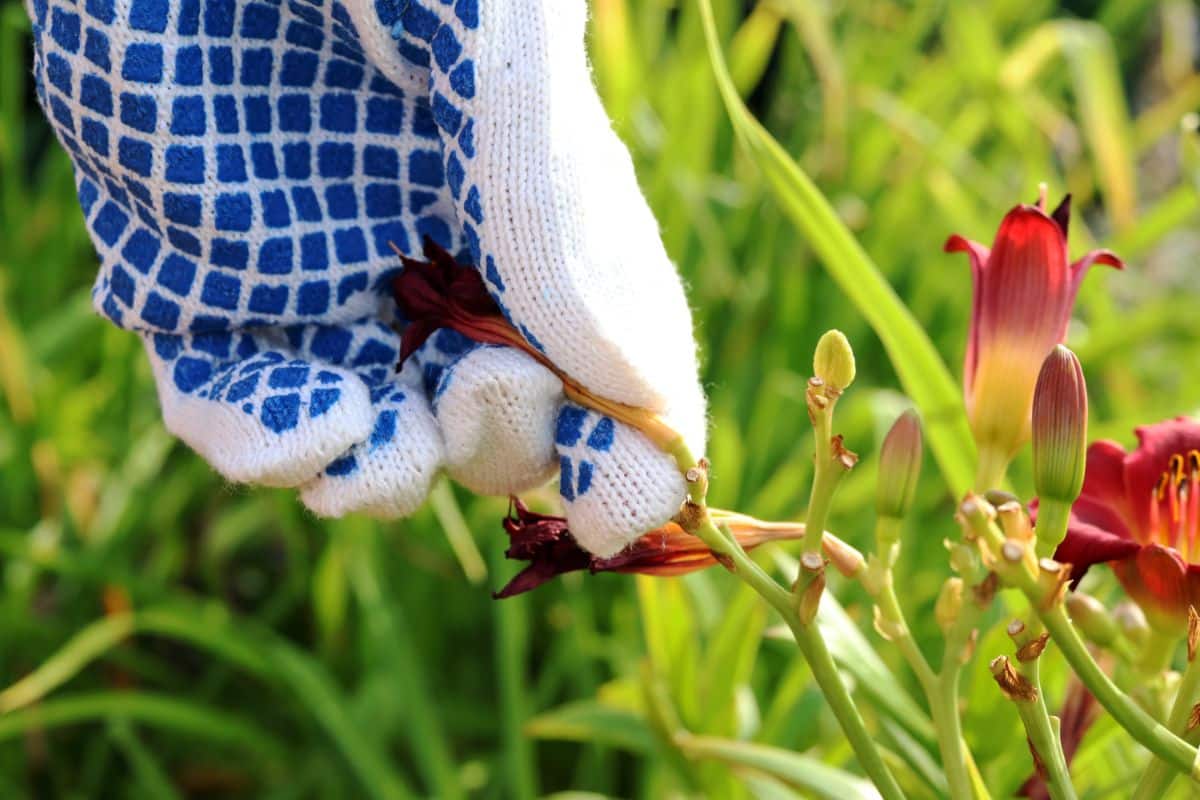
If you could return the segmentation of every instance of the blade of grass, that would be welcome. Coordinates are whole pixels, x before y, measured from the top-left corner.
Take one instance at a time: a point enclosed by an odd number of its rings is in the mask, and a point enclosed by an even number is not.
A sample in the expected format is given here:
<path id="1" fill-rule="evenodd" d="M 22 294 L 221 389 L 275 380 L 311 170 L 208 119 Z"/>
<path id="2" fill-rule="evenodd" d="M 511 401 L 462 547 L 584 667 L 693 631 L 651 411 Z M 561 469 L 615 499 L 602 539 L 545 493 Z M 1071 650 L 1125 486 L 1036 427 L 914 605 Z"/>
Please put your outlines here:
<path id="1" fill-rule="evenodd" d="M 957 495 L 969 489 L 974 469 L 974 448 L 964 413 L 959 389 L 928 337 L 819 190 L 764 127 L 755 120 L 738 95 L 722 58 L 709 0 L 699 0 L 713 72 L 730 119 L 743 146 L 764 173 L 776 199 L 805 236 L 833 278 L 879 336 L 903 386 L 921 412 L 931 448 L 951 490 Z"/>

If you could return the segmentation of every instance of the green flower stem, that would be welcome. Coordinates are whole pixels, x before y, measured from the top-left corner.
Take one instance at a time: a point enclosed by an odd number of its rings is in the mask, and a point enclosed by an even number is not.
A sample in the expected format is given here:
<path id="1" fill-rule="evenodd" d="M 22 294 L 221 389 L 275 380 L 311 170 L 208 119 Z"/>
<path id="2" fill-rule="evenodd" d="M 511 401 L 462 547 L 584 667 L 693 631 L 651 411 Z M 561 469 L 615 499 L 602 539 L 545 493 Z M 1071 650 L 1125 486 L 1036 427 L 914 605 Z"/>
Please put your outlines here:
<path id="1" fill-rule="evenodd" d="M 950 797 L 954 800 L 973 797 L 967 764 L 972 758 L 964 740 L 959 709 L 959 686 L 962 668 L 970 659 L 973 647 L 972 634 L 984 610 L 971 599 L 964 603 L 957 619 L 946 633 L 942 664 L 935 681 L 934 692 L 928 697 L 936 730 Z"/>
<path id="2" fill-rule="evenodd" d="M 981 783 L 971 780 L 971 773 L 975 771 L 974 761 L 962 735 L 958 706 L 959 660 L 957 656 L 947 661 L 948 667 L 940 674 L 934 671 L 914 640 L 895 592 L 893 566 L 898 548 L 893 546 L 899 539 L 899 519 L 881 516 L 877 522 L 876 535 L 880 571 L 876 581 L 866 581 L 866 587 L 874 596 L 882 622 L 886 625 L 887 637 L 900 651 L 918 679 L 929 705 L 951 798 L 988 797 Z M 961 643 L 957 646 L 960 653 L 970 634 L 970 626 L 956 637 Z M 973 625 L 973 616 L 967 625 Z"/>
<path id="3" fill-rule="evenodd" d="M 982 493 L 989 490 L 1000 488 L 1004 482 L 1008 465 L 1011 460 L 1009 456 L 991 447 L 981 447 L 979 451 L 975 482 L 975 491 Z"/>
<path id="4" fill-rule="evenodd" d="M 1052 557 L 1058 546 L 1066 536 L 1071 504 L 1047 498 L 1040 498 L 1037 512 L 1038 518 L 1036 527 L 1037 535 L 1036 553 L 1040 557 Z"/>
<path id="5" fill-rule="evenodd" d="M 841 678 L 816 624 L 804 624 L 800 618 L 792 595 L 774 580 L 752 560 L 730 535 L 719 530 L 705 511 L 693 532 L 715 553 L 727 560 L 733 572 L 748 584 L 781 615 L 791 630 L 825 698 L 842 728 L 864 770 L 884 798 L 904 798 L 904 794 L 884 762 L 862 717 Z"/>
<path id="6" fill-rule="evenodd" d="M 717 528 L 708 513 L 705 501 L 707 490 L 707 467 L 692 456 L 682 439 L 677 439 L 667 449 L 687 482 L 689 496 L 680 518 L 681 526 L 702 540 L 725 565 L 752 588 L 780 614 L 791 630 L 817 682 L 865 772 L 885 800 L 903 800 L 905 796 L 885 763 L 859 711 L 842 681 L 817 625 L 802 623 L 794 596 L 778 583 L 750 558 L 732 535 Z"/>
<path id="7" fill-rule="evenodd" d="M 811 414 L 815 437 L 814 477 L 805 519 L 806 531 L 803 548 L 805 552 L 820 552 L 822 536 L 825 530 L 834 492 L 845 470 L 834 458 L 832 443 L 832 413 L 836 401 L 830 400 L 827 407 Z M 802 587 L 798 583 L 797 590 Z"/>
<path id="8" fill-rule="evenodd" d="M 1016 668 L 1034 688 L 1037 697 L 1031 701 L 1015 701 L 1016 706 L 1023 723 L 1032 748 L 1040 760 L 1045 772 L 1044 777 L 1052 800 L 1075 800 L 1076 796 L 1063 750 L 1058 722 L 1050 717 L 1040 679 L 1040 658 L 1036 657 L 1026 661 L 1016 660 Z"/>
<path id="9" fill-rule="evenodd" d="M 1194 745 L 1200 736 L 1200 729 L 1189 731 L 1187 727 L 1194 705 L 1200 698 L 1200 657 L 1190 661 L 1182 677 L 1174 703 L 1168 719 L 1168 727 Z M 1165 796 L 1176 775 L 1176 771 L 1168 764 L 1160 758 L 1152 758 L 1150 763 L 1138 784 L 1133 795 L 1133 800 L 1155 800 Z"/>
<path id="10" fill-rule="evenodd" d="M 1036 580 L 1024 572 L 1026 578 L 1020 587 L 1034 607 L 1038 609 L 1038 615 L 1078 677 L 1122 728 L 1129 732 L 1136 740 L 1175 769 L 1200 783 L 1200 767 L 1197 763 L 1197 749 L 1154 719 L 1118 688 L 1096 662 L 1068 618 L 1061 603 L 1057 603 L 1049 608 L 1043 608 L 1043 597 Z"/>

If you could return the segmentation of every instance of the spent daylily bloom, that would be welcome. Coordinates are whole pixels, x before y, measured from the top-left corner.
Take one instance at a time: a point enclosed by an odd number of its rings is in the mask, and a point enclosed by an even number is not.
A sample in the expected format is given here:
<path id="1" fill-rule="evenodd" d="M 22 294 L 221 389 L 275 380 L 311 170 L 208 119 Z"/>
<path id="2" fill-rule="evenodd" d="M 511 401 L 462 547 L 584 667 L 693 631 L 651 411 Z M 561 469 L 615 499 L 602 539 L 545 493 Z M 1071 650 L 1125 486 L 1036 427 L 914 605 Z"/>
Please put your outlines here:
<path id="1" fill-rule="evenodd" d="M 586 569 L 593 574 L 600 572 L 634 573 L 659 576 L 677 576 L 716 565 L 721 561 L 700 539 L 688 533 L 677 523 L 671 522 L 642 536 L 616 555 L 606 558 L 597 557 L 583 550 L 570 535 L 565 518 L 532 512 L 516 497 L 510 499 L 510 512 L 502 524 L 511 541 L 505 556 L 511 559 L 526 561 L 530 564 L 493 596 L 499 600 L 529 591 L 562 574 Z M 805 527 L 801 524 L 768 523 L 735 513 L 711 509 L 709 513 L 717 525 L 726 527 L 744 549 L 748 550 L 770 541 L 804 538 Z"/>
<path id="2" fill-rule="evenodd" d="M 1111 252 L 1096 249 L 1073 263 L 1068 260 L 1067 237 L 1070 209 L 1069 194 L 1051 215 L 1046 213 L 1044 194 L 1035 205 L 1017 205 L 1004 218 L 991 248 L 954 234 L 945 243 L 946 252 L 966 252 L 970 259 L 974 284 L 972 312 L 964 371 L 965 399 L 969 420 L 983 463 L 1005 465 L 1029 438 L 1032 396 L 1039 369 L 1052 348 L 1063 341 L 1080 283 L 1091 265 L 1099 263 L 1121 268 L 1123 263 Z"/>
<path id="3" fill-rule="evenodd" d="M 505 316 L 474 267 L 459 261 L 427 236 L 422 246 L 426 261 L 407 257 L 393 245 L 405 268 L 392 280 L 393 295 L 406 323 L 401 331 L 401 364 L 439 328 L 449 328 L 479 343 L 511 346 L 522 351 L 554 373 L 562 382 L 565 396 L 574 402 L 600 412 L 639 430 L 662 449 L 669 452 L 681 442 L 681 436 L 652 411 L 600 397 L 562 371 L 528 340 Z"/>
<path id="4" fill-rule="evenodd" d="M 1112 440 L 1093 443 L 1088 450 L 1086 472 L 1081 494 L 1072 507 L 1067 536 L 1054 555 L 1058 561 L 1071 564 L 1074 585 L 1093 564 L 1109 562 L 1129 596 L 1141 606 L 1154 625 L 1180 628 L 1186 622 L 1188 605 L 1200 606 L 1200 422 L 1184 417 L 1137 428 L 1138 447 L 1130 452 Z"/>

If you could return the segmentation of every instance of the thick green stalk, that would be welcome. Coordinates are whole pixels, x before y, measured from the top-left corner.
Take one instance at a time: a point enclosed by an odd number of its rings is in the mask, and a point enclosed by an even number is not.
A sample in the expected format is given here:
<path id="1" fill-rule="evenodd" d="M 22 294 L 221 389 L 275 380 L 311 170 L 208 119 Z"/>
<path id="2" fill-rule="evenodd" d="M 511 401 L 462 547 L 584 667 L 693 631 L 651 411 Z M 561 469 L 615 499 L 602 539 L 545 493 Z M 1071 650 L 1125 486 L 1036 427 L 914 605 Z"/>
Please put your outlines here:
<path id="1" fill-rule="evenodd" d="M 1036 550 L 1039 557 L 1052 557 L 1056 549 L 1065 537 L 1070 513 L 1071 503 L 1065 503 L 1045 498 L 1040 498 L 1038 507 L 1037 536 Z"/>
<path id="2" fill-rule="evenodd" d="M 1188 731 L 1188 724 L 1195 704 L 1200 697 L 1200 658 L 1194 658 L 1189 663 L 1182 677 L 1174 703 L 1168 719 L 1168 727 L 1179 735 L 1191 738 L 1195 735 L 1200 734 L 1200 730 Z M 1135 790 L 1132 800 L 1155 800 L 1165 796 L 1176 775 L 1176 771 L 1168 764 L 1158 757 L 1152 759 Z"/>
<path id="3" fill-rule="evenodd" d="M 938 734 L 939 746 L 951 800 L 969 799 L 973 796 L 967 762 L 972 758 L 964 739 L 959 708 L 959 685 L 962 667 L 970 658 L 973 643 L 971 637 L 982 611 L 973 598 L 966 600 L 957 619 L 946 634 L 942 664 L 934 685 L 935 691 L 929 697 L 931 711 Z"/>
<path id="4" fill-rule="evenodd" d="M 1075 800 L 1076 794 L 1070 778 L 1069 769 L 1062 749 L 1060 733 L 1057 725 L 1053 723 L 1049 714 L 1040 680 L 1040 658 L 1035 657 L 1030 660 L 1017 662 L 1017 669 L 1034 689 L 1036 695 L 1033 700 L 1017 700 L 1015 704 L 1026 730 L 1032 748 L 1044 768 L 1044 778 L 1052 800 Z"/>
<path id="5" fill-rule="evenodd" d="M 816 680 L 864 770 L 885 799 L 904 798 L 904 794 L 882 758 L 864 721 L 840 676 L 816 624 L 804 624 L 799 617 L 792 595 L 759 567 L 731 537 L 717 529 L 705 510 L 693 531 L 713 552 L 728 560 L 733 572 L 749 585 L 780 614 L 788 625 Z"/>
<path id="6" fill-rule="evenodd" d="M 1029 575 L 1028 580 L 1021 588 L 1038 611 L 1039 616 L 1075 673 L 1119 725 L 1127 731 L 1140 743 L 1173 768 L 1200 782 L 1200 767 L 1197 763 L 1197 750 L 1151 717 L 1115 685 L 1097 664 L 1067 617 L 1061 604 L 1056 604 L 1048 609 L 1041 608 L 1043 600 L 1034 579 Z"/>
<path id="7" fill-rule="evenodd" d="M 804 543 L 804 552 L 820 552 L 821 542 L 833 496 L 844 470 L 834 459 L 832 448 L 832 413 L 834 404 L 831 400 L 828 407 L 819 413 L 814 414 L 812 419 L 815 439 L 814 475 L 807 512 L 805 518 L 806 532 Z"/>

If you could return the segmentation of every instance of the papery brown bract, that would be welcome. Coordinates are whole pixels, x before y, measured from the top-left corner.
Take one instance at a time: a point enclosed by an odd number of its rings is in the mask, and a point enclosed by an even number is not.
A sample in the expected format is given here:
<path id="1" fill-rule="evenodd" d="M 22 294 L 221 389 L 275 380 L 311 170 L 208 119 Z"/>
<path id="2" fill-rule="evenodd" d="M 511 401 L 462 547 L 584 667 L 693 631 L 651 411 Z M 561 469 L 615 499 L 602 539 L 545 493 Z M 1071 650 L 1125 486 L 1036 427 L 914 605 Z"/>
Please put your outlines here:
<path id="1" fill-rule="evenodd" d="M 1183 626 L 1189 604 L 1200 607 L 1200 422 L 1183 417 L 1137 428 L 1138 448 L 1128 453 L 1118 442 L 1100 441 L 1089 446 L 1083 489 L 1071 512 L 1067 536 L 1054 555 L 1058 561 L 1073 564 L 1072 578 L 1076 584 L 1090 566 L 1108 561 L 1127 592 L 1145 611 L 1153 623 L 1160 626 Z"/>

